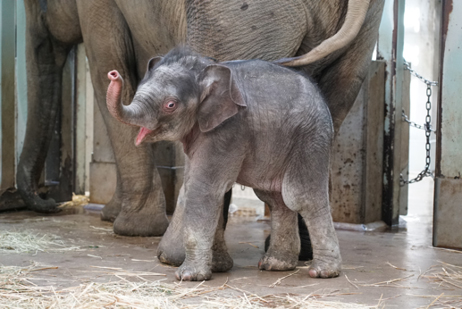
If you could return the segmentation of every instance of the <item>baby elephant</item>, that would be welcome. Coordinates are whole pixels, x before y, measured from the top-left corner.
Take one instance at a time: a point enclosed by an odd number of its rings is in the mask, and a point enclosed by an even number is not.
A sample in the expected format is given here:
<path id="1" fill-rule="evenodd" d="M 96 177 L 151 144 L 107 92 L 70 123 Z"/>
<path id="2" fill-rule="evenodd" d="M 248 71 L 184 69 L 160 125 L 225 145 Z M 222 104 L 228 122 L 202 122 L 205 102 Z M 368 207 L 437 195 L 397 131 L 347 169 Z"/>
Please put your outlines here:
<path id="1" fill-rule="evenodd" d="M 182 142 L 187 159 L 184 188 L 185 210 L 183 231 L 184 235 L 185 259 L 175 274 L 179 280 L 206 280 L 211 278 L 214 237 L 221 214 L 223 197 L 235 182 L 253 188 L 258 197 L 272 207 L 272 227 L 270 247 L 259 263 L 260 269 L 275 270 L 287 270 L 296 268 L 300 246 L 297 229 L 297 213 L 301 214 L 308 226 L 313 248 L 313 261 L 308 273 L 312 277 L 334 277 L 339 275 L 341 264 L 339 247 L 330 212 L 328 193 L 329 159 L 333 128 L 329 111 L 319 90 L 308 78 L 290 69 L 260 60 L 236 61 L 218 63 L 194 53 L 185 48 L 176 48 L 163 57 L 150 59 L 145 77 L 141 82 L 130 105 L 124 105 L 121 101 L 123 80 L 117 71 L 111 71 L 108 76 L 111 81 L 107 95 L 107 106 L 112 115 L 123 123 L 141 127 L 135 144 L 165 140 Z"/>

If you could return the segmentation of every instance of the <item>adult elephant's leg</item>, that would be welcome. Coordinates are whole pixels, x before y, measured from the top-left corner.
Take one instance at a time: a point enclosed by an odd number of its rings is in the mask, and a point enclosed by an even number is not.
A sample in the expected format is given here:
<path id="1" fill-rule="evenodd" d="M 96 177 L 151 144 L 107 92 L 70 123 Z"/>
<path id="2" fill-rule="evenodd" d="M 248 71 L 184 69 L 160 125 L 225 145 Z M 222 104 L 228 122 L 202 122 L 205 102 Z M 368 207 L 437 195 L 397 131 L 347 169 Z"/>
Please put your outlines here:
<path id="1" fill-rule="evenodd" d="M 343 121 L 352 107 L 359 92 L 363 81 L 367 74 L 371 60 L 372 53 L 377 39 L 379 27 L 383 9 L 383 0 L 373 0 L 370 5 L 370 9 L 363 26 L 356 38 L 341 57 L 323 71 L 318 81 L 321 89 L 327 101 L 333 120 L 335 132 L 337 133 Z"/>
<path id="2" fill-rule="evenodd" d="M 61 43 L 53 37 L 45 24 L 44 19 L 39 17 L 43 14 L 42 9 L 36 1 L 26 1 L 27 25 L 26 41 L 28 96 L 28 114 L 26 131 L 23 149 L 19 161 L 17 175 L 17 184 L 20 195 L 30 209 L 40 212 L 54 212 L 58 210 L 56 203 L 53 199 L 44 200 L 37 194 L 38 182 L 42 172 L 50 143 L 61 101 L 62 71 L 69 51 L 72 45 Z M 63 29 L 68 25 L 62 24 Z"/>
<path id="3" fill-rule="evenodd" d="M 233 261 L 230 255 L 229 255 L 224 236 L 225 231 L 228 219 L 229 206 L 231 198 L 231 190 L 225 193 L 225 194 L 221 213 L 215 234 L 214 241 L 212 248 L 212 272 L 225 272 L 229 270 L 233 267 Z"/>
<path id="4" fill-rule="evenodd" d="M 300 247 L 301 245 L 299 256 L 299 260 L 302 261 L 308 261 L 313 259 L 313 251 L 310 238 L 309 232 L 307 227 L 303 218 L 299 213 L 298 215 L 298 226 L 300 241 Z"/>
<path id="5" fill-rule="evenodd" d="M 165 200 L 162 189 L 160 177 L 157 172 L 151 148 L 148 144 L 135 147 L 134 140 L 138 129 L 120 123 L 109 115 L 106 105 L 106 93 L 109 82 L 106 75 L 110 70 L 117 69 L 124 78 L 125 82 L 122 96 L 125 103 L 131 102 L 137 82 L 135 57 L 128 27 L 113 0 L 103 0 L 99 1 L 78 1 L 84 40 L 97 102 L 105 122 L 117 164 L 117 185 L 115 194 L 110 202 L 105 207 L 103 211 L 103 219 L 114 220 L 114 232 L 121 235 L 140 236 L 155 236 L 162 235 L 168 226 L 168 222 L 165 211 Z"/>

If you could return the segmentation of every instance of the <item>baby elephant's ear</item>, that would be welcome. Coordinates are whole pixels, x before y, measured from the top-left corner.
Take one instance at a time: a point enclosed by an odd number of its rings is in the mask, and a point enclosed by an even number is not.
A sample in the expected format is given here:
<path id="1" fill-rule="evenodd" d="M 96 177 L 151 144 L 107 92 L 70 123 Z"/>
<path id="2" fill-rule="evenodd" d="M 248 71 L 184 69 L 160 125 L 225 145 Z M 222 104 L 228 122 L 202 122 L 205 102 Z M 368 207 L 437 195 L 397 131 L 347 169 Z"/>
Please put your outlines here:
<path id="1" fill-rule="evenodd" d="M 154 57 L 149 60 L 147 66 L 146 71 L 146 75 L 149 71 L 149 70 L 153 68 L 157 63 L 163 59 L 163 57 L 157 56 L 158 57 Z"/>
<path id="2" fill-rule="evenodd" d="M 201 132 L 206 132 L 212 130 L 226 120 L 238 113 L 239 109 L 239 106 L 245 107 L 246 105 L 240 90 L 233 79 L 231 70 L 227 67 L 220 65 L 209 65 L 203 71 L 200 78 L 200 84 L 202 92 L 200 100 L 200 104 L 198 114 L 198 121 Z"/>

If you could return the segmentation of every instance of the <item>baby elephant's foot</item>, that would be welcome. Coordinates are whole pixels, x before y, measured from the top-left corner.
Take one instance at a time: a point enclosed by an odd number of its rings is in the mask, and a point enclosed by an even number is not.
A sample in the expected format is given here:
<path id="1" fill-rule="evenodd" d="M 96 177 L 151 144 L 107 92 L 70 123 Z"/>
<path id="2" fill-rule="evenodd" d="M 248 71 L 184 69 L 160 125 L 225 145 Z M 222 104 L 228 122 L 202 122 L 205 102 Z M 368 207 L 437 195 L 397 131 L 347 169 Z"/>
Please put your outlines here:
<path id="1" fill-rule="evenodd" d="M 314 259 L 309 269 L 309 273 L 310 277 L 315 278 L 329 278 L 338 277 L 340 273 L 341 269 L 341 261 L 337 260 L 329 261 L 323 261 L 315 259 Z"/>
<path id="2" fill-rule="evenodd" d="M 281 271 L 292 270 L 297 266 L 298 258 L 297 254 L 290 254 L 278 256 L 273 255 L 266 253 L 261 259 L 258 264 L 259 270 L 274 270 Z"/>
<path id="3" fill-rule="evenodd" d="M 213 251 L 212 267 L 212 271 L 215 272 L 225 272 L 229 270 L 233 267 L 233 261 L 231 257 L 227 251 L 223 251 L 219 250 L 221 251 Z"/>
<path id="4" fill-rule="evenodd" d="M 161 242 L 158 247 L 157 254 L 157 256 L 161 263 L 162 263 L 178 267 L 179 266 L 184 262 L 185 256 L 184 249 L 183 247 L 169 246 L 165 245 L 167 244 Z M 163 246 L 160 245 L 163 244 Z"/>
<path id="5" fill-rule="evenodd" d="M 178 269 L 175 274 L 175 275 L 178 280 L 189 281 L 200 281 L 207 280 L 211 279 L 212 275 L 211 269 L 202 264 L 203 265 L 197 265 L 194 263 L 185 261 Z"/>

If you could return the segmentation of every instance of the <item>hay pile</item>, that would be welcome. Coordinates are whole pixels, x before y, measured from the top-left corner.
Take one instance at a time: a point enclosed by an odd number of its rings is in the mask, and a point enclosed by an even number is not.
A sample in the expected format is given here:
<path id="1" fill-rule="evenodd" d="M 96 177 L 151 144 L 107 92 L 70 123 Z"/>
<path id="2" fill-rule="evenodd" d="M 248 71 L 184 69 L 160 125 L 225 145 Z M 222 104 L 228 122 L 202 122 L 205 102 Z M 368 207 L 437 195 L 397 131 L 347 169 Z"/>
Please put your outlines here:
<path id="1" fill-rule="evenodd" d="M 431 282 L 437 288 L 444 287 L 453 291 L 454 292 L 447 292 L 434 296 L 419 296 L 422 297 L 426 297 L 433 298 L 433 300 L 427 308 L 434 306 L 438 308 L 462 308 L 462 266 L 458 266 L 440 261 L 437 261 L 441 264 L 431 266 L 429 269 L 419 276 L 419 278 L 423 278 Z"/>
<path id="2" fill-rule="evenodd" d="M 275 295 L 259 296 L 231 286 L 226 283 L 219 287 L 209 287 L 203 282 L 191 288 L 187 288 L 181 283 L 172 284 L 166 283 L 161 280 L 150 281 L 139 276 L 130 280 L 117 276 L 117 281 L 103 283 L 89 282 L 72 288 L 60 289 L 49 286 L 38 286 L 33 283 L 33 274 L 41 273 L 58 267 L 43 266 L 35 263 L 27 267 L 0 267 L 0 308 L 139 308 L 280 308 L 353 308 L 371 308 L 362 305 L 318 300 L 323 297 L 335 295 L 335 294 L 286 295 Z"/>
<path id="3" fill-rule="evenodd" d="M 19 232 L 3 231 L 0 234 L 0 254 L 15 253 L 27 253 L 48 252 L 54 252 L 71 251 L 79 249 L 79 247 L 65 245 L 59 236 L 48 234 L 41 235 L 28 231 Z"/>
<path id="4" fill-rule="evenodd" d="M 425 273 L 420 276 L 440 286 L 444 286 L 461 291 L 462 289 L 462 266 L 458 266 L 443 262 L 439 261 L 440 265 L 435 265 L 429 268 Z"/>
<path id="5" fill-rule="evenodd" d="M 60 205 L 59 207 L 63 209 L 66 208 L 73 207 L 84 206 L 88 204 L 89 202 L 89 197 L 84 195 L 77 195 L 73 194 L 72 201 L 66 202 Z"/>

